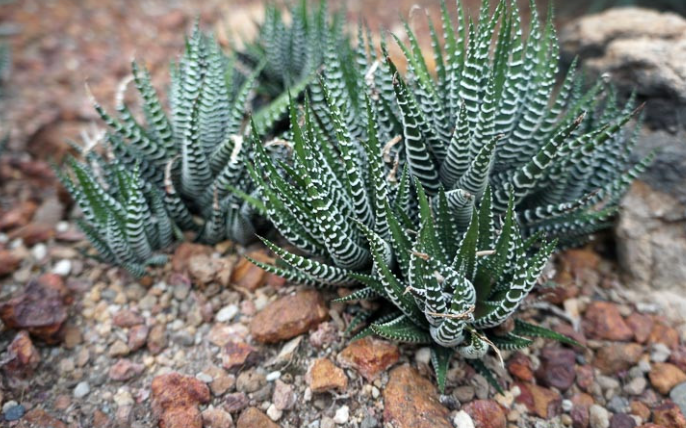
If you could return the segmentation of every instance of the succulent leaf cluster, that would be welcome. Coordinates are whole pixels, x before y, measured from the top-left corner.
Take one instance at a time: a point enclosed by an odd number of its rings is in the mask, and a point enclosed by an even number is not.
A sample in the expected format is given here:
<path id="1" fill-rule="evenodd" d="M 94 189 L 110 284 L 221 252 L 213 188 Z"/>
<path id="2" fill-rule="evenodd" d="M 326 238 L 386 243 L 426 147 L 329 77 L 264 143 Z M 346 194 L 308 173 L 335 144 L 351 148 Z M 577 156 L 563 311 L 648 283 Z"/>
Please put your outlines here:
<path id="1" fill-rule="evenodd" d="M 254 191 L 244 163 L 249 154 L 243 141 L 246 114 L 252 111 L 251 99 L 260 68 L 243 74 L 234 57 L 227 57 L 213 39 L 201 33 L 196 26 L 186 45 L 184 55 L 171 66 L 171 86 L 168 95 L 170 113 L 166 112 L 163 102 L 151 83 L 151 77 L 144 65 L 134 62 L 132 66 L 132 79 L 140 96 L 143 122 L 137 120 L 133 108 L 125 103 L 123 93 L 117 97 L 116 114 L 111 114 L 93 98 L 95 109 L 108 127 L 105 137 L 106 153 L 100 155 L 91 146 L 85 149 L 84 162 L 70 161 L 71 175 L 61 173 L 62 180 L 84 213 L 81 225 L 89 239 L 107 261 L 125 266 L 136 275 L 142 274 L 150 256 L 147 251 L 133 251 L 127 256 L 122 252 L 136 250 L 120 243 L 142 238 L 139 232 L 125 228 L 126 209 L 141 210 L 148 213 L 144 220 L 148 245 L 153 252 L 168 247 L 173 239 L 189 232 L 197 241 L 210 244 L 229 239 L 244 243 L 253 239 L 255 214 L 253 208 L 242 199 Z M 287 110 L 288 97 L 284 96 L 253 112 L 253 120 L 259 129 L 270 129 Z M 164 239 L 159 239 L 149 232 L 156 228 L 146 222 L 151 219 L 158 223 L 170 224 L 171 229 L 164 229 Z M 144 198 L 130 199 L 136 188 L 145 192 Z M 292 89 L 295 93 L 305 88 L 305 81 Z"/>
<path id="2" fill-rule="evenodd" d="M 305 0 L 300 0 L 292 4 L 287 11 L 282 11 L 273 1 L 266 5 L 263 22 L 259 25 L 258 34 L 254 41 L 246 41 L 244 48 L 238 51 L 239 60 L 254 68 L 264 61 L 264 66 L 261 71 L 257 92 L 274 98 L 304 80 L 308 79 L 316 73 L 323 64 L 328 46 L 336 46 L 341 49 L 350 47 L 343 29 L 344 22 L 340 14 L 331 14 L 326 1 L 320 1 L 318 5 L 312 6 Z"/>

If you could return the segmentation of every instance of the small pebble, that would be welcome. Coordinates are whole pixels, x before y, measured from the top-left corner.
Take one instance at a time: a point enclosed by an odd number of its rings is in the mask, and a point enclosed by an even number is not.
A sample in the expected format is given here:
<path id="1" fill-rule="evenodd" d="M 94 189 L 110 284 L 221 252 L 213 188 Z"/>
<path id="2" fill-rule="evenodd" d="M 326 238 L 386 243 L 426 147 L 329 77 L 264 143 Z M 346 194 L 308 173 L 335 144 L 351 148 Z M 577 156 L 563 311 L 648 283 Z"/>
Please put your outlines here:
<path id="1" fill-rule="evenodd" d="M 608 410 L 614 413 L 623 413 L 629 410 L 629 401 L 625 398 L 618 396 L 613 396 L 609 401 L 606 406 Z"/>
<path id="2" fill-rule="evenodd" d="M 633 379 L 624 386 L 624 390 L 627 394 L 632 395 L 639 395 L 643 393 L 647 386 L 647 380 L 642 375 L 641 377 L 637 377 Z"/>
<path id="3" fill-rule="evenodd" d="M 267 410 L 267 416 L 272 420 L 276 422 L 277 421 L 282 417 L 283 413 L 283 411 L 279 409 L 273 404 L 271 404 Z"/>
<path id="4" fill-rule="evenodd" d="M 78 383 L 76 387 L 74 389 L 73 394 L 75 398 L 82 398 L 89 394 L 90 390 L 90 386 L 89 386 L 88 382 L 84 381 L 79 383 Z"/>
<path id="5" fill-rule="evenodd" d="M 72 268 L 72 264 L 70 260 L 63 259 L 63 260 L 58 261 L 54 267 L 52 272 L 58 275 L 62 276 L 66 276 L 70 273 Z"/>
<path id="6" fill-rule="evenodd" d="M 236 305 L 230 305 L 224 307 L 217 312 L 215 318 L 217 322 L 227 322 L 233 319 L 239 312 L 239 307 Z"/>
<path id="7" fill-rule="evenodd" d="M 266 379 L 268 382 L 272 382 L 280 378 L 281 376 L 281 372 L 279 371 L 275 371 L 271 372 L 266 375 Z"/>
<path id="8" fill-rule="evenodd" d="M 640 362 L 639 360 L 638 366 L 642 372 L 646 373 L 650 372 L 652 368 L 649 362 L 645 360 L 641 360 Z"/>
<path id="9" fill-rule="evenodd" d="M 456 413 L 453 419 L 453 423 L 456 428 L 476 428 L 473 421 L 469 414 L 462 410 Z"/>
<path id="10" fill-rule="evenodd" d="M 562 410 L 565 412 L 570 412 L 572 409 L 573 408 L 573 404 L 571 400 L 566 399 L 562 401 Z"/>
<path id="11" fill-rule="evenodd" d="M 38 261 L 40 261 L 44 259 L 47 255 L 47 247 L 44 243 L 39 243 L 34 246 L 31 250 L 31 252 L 34 258 Z"/>
<path id="12" fill-rule="evenodd" d="M 426 347 L 417 350 L 415 354 L 415 359 L 418 365 L 427 365 L 427 366 L 431 364 L 431 352 L 430 348 Z"/>
<path id="13" fill-rule="evenodd" d="M 204 383 L 210 383 L 213 381 L 213 377 L 208 374 L 204 373 L 205 372 L 201 372 L 196 375 L 196 379 L 197 379 Z"/>
<path id="14" fill-rule="evenodd" d="M 348 422 L 349 418 L 349 406 L 345 405 L 336 410 L 336 411 L 333 419 L 336 424 L 341 425 L 345 424 Z"/>
<path id="15" fill-rule="evenodd" d="M 25 410 L 24 406 L 20 405 L 15 402 L 7 402 L 10 403 L 14 403 L 8 407 L 3 405 L 3 416 L 6 421 L 15 421 L 20 419 L 24 416 Z"/>
<path id="16" fill-rule="evenodd" d="M 671 354 L 671 349 L 662 343 L 655 343 L 652 346 L 650 357 L 651 355 L 651 361 L 660 363 L 665 362 L 668 360 Z"/>
<path id="17" fill-rule="evenodd" d="M 590 407 L 589 412 L 589 420 L 591 428 L 608 428 L 610 423 L 610 418 L 609 413 L 606 409 L 599 405 L 595 404 Z"/>

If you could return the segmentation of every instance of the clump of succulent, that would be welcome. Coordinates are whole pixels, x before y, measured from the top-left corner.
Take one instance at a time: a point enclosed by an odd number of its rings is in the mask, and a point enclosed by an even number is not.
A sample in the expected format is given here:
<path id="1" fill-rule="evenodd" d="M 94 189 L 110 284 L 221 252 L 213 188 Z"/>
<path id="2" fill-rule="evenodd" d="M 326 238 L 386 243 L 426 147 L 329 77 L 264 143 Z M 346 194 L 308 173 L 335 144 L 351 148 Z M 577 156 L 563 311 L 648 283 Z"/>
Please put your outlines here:
<path id="1" fill-rule="evenodd" d="M 100 155 L 91 147 L 86 147 L 86 162 L 70 162 L 77 180 L 70 182 L 67 174 L 61 174 L 67 186 L 84 213 L 93 211 L 93 216 L 86 215 L 82 226 L 97 249 L 104 249 L 104 259 L 122 264 L 138 275 L 147 258 L 147 250 L 125 257 L 121 252 L 130 248 L 119 244 L 121 240 L 139 239 L 128 233 L 138 233 L 124 227 L 123 214 L 127 209 L 132 190 L 126 187 L 128 182 L 141 180 L 149 208 L 160 203 L 178 237 L 188 232 L 199 242 L 211 244 L 228 239 L 243 243 L 253 239 L 255 228 L 253 208 L 242 199 L 254 191 L 243 162 L 250 156 L 243 141 L 245 114 L 251 111 L 250 100 L 259 69 L 248 75 L 241 75 L 233 57 L 227 57 L 215 41 L 201 33 L 196 27 L 186 46 L 184 54 L 171 68 L 171 86 L 168 94 L 170 113 L 166 113 L 162 102 L 152 85 L 150 75 L 144 66 L 134 62 L 132 79 L 140 95 L 143 123 L 136 120 L 134 111 L 124 101 L 123 93 L 117 97 L 116 115 L 112 115 L 93 99 L 95 108 L 109 128 L 104 138 L 107 153 Z M 253 112 L 252 117 L 259 130 L 269 130 L 274 122 L 286 111 L 288 99 L 284 96 Z M 165 228 L 165 240 L 147 236 L 152 251 L 163 249 L 170 244 Z M 293 94 L 302 91 L 305 86 L 302 82 L 299 87 L 292 88 Z M 132 174 L 135 168 L 135 176 L 121 178 L 121 174 Z M 162 211 L 153 216 L 161 222 Z"/>
<path id="2" fill-rule="evenodd" d="M 485 0 L 478 23 L 466 20 L 458 2 L 460 22 L 455 29 L 443 5 L 444 48 L 433 29 L 436 78 L 430 73 L 415 37 L 408 26 L 409 47 L 401 44 L 408 61 L 408 74 L 402 77 L 382 46 L 382 59 L 361 42 L 351 57 L 327 56 L 320 83 L 312 86 L 303 107 L 290 106 L 291 130 L 282 143 L 291 148 L 291 159 L 276 161 L 260 150 L 256 131 L 250 140 L 257 153 L 248 169 L 258 189 L 259 206 L 283 237 L 300 251 L 296 254 L 263 240 L 282 260 L 277 266 L 255 263 L 292 281 L 314 286 L 349 286 L 359 282 L 365 286 L 346 299 L 384 298 L 391 314 L 371 324 L 370 332 L 395 340 L 433 344 L 433 362 L 442 388 L 450 355 L 456 351 L 488 375 L 481 360 L 488 348 L 515 349 L 529 345 L 528 337 L 541 336 L 572 342 L 554 332 L 511 318 L 535 285 L 554 248 L 577 244 L 608 223 L 629 183 L 645 168 L 650 158 L 633 165 L 629 159 L 636 137 L 625 132 L 625 125 L 636 113 L 632 106 L 617 107 L 612 90 L 602 81 L 585 93 L 573 67 L 555 93 L 558 45 L 551 21 L 542 28 L 535 11 L 528 37 L 524 38 L 516 5 L 501 0 L 492 14 Z"/>
<path id="3" fill-rule="evenodd" d="M 257 91 L 270 97 L 277 96 L 300 82 L 309 80 L 319 69 L 324 62 L 327 46 L 336 46 L 344 49 L 349 45 L 342 27 L 344 22 L 340 14 L 334 14 L 331 20 L 327 2 L 323 0 L 315 7 L 310 6 L 306 0 L 301 0 L 292 4 L 286 13 L 273 3 L 267 4 L 263 21 L 260 25 L 258 35 L 254 41 L 248 41 L 238 55 L 239 59 L 251 67 L 257 67 L 263 63 Z"/>

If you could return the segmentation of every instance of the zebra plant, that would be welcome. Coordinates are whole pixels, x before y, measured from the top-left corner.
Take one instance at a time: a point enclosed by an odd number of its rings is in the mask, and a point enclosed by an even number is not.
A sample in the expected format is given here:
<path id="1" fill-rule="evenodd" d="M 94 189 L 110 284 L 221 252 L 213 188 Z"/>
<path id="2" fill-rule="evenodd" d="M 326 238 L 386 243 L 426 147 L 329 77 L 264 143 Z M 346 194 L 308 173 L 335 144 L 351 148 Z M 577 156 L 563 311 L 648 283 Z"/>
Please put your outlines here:
<path id="1" fill-rule="evenodd" d="M 169 245 L 168 236 L 182 237 L 182 233 L 190 233 L 200 242 L 210 244 L 229 239 L 244 243 L 254 238 L 254 210 L 241 198 L 255 191 L 243 163 L 251 156 L 243 142 L 244 116 L 251 110 L 250 100 L 260 68 L 247 75 L 240 74 L 235 58 L 225 56 L 216 42 L 200 32 L 196 25 L 183 56 L 171 68 L 171 85 L 168 96 L 172 112 L 167 114 L 160 98 L 151 83 L 150 74 L 143 65 L 134 62 L 132 79 L 140 95 L 143 124 L 137 121 L 132 110 L 124 101 L 125 82 L 117 99 L 116 114 L 112 115 L 91 96 L 96 110 L 109 129 L 104 139 L 108 153 L 103 156 L 96 155 L 89 147 L 86 163 L 70 163 L 77 181 L 68 182 L 68 174 L 62 174 L 67 188 L 79 203 L 86 217 L 81 225 L 96 248 L 103 249 L 104 259 L 131 267 L 132 272 L 139 273 L 147 258 L 147 251 L 125 257 L 120 252 L 130 248 L 120 244 L 121 240 L 139 239 L 138 233 L 123 227 L 123 214 L 128 206 L 126 198 L 115 203 L 118 197 L 131 195 L 133 191 L 122 186 L 140 179 L 150 208 L 160 203 L 177 233 L 158 239 L 148 235 L 150 247 L 155 251 Z M 282 96 L 252 114 L 255 126 L 263 132 L 268 132 L 288 107 L 288 97 Z M 305 81 L 290 89 L 295 95 L 305 88 Z M 135 169 L 136 176 L 123 179 L 119 175 Z M 105 196 L 108 202 L 104 204 L 95 200 Z M 87 211 L 95 211 L 97 215 L 86 215 Z M 105 207 L 109 214 L 102 218 Z M 277 153 L 279 147 L 268 149 Z M 163 218 L 158 212 L 153 218 Z M 118 228 L 116 233 L 109 230 L 113 227 Z"/>

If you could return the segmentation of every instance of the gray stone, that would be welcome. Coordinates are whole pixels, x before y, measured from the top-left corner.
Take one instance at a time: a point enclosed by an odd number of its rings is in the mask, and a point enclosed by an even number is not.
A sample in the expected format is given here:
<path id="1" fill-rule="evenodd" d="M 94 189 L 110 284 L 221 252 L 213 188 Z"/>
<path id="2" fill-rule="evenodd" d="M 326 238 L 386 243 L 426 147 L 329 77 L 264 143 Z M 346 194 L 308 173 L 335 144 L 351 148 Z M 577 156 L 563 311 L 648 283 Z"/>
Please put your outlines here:
<path id="1" fill-rule="evenodd" d="M 73 394 L 75 398 L 82 398 L 89 394 L 90 392 L 90 387 L 88 383 L 88 382 L 83 381 L 83 382 L 78 383 L 74 389 Z"/>
<path id="2" fill-rule="evenodd" d="M 674 387 L 670 392 L 670 399 L 676 404 L 680 407 L 682 413 L 686 415 L 686 381 Z"/>
<path id="3" fill-rule="evenodd" d="M 625 398 L 617 395 L 617 396 L 612 397 L 606 405 L 607 409 L 614 413 L 623 413 L 629 410 L 629 401 Z"/>
<path id="4" fill-rule="evenodd" d="M 13 405 L 3 412 L 3 416 L 5 421 L 15 421 L 20 419 L 24 416 L 25 410 L 24 406 L 20 405 Z"/>
<path id="5" fill-rule="evenodd" d="M 627 394 L 636 396 L 642 394 L 647 386 L 647 380 L 642 376 L 634 378 L 626 384 L 625 384 L 623 389 Z"/>
<path id="6" fill-rule="evenodd" d="M 369 415 L 366 415 L 361 422 L 360 427 L 361 428 L 377 428 L 379 425 L 379 421 L 375 418 Z"/>

